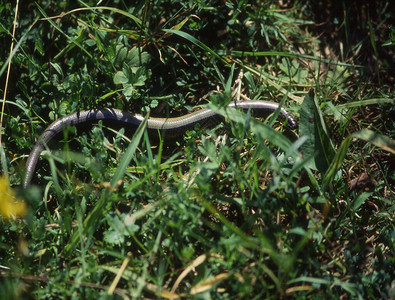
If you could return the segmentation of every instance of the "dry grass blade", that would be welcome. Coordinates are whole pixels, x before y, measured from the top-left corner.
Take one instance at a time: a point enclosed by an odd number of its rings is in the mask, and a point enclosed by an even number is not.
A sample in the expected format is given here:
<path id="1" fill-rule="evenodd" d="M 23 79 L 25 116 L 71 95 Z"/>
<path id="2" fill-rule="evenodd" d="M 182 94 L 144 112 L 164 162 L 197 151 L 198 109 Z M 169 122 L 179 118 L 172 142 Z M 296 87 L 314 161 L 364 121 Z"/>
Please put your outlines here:
<path id="1" fill-rule="evenodd" d="M 219 282 L 228 278 L 229 277 L 228 273 L 221 273 L 203 282 L 198 284 L 191 288 L 190 293 L 192 295 L 198 294 L 206 291 L 212 288 L 213 285 Z"/>
<path id="2" fill-rule="evenodd" d="M 205 254 L 198 256 L 188 267 L 185 268 L 185 269 L 179 276 L 173 286 L 170 293 L 175 294 L 175 292 L 182 280 L 195 268 L 201 264 L 207 259 L 207 255 Z"/>
<path id="3" fill-rule="evenodd" d="M 8 65 L 6 79 L 4 91 L 2 106 L 0 118 L 0 148 L 2 145 L 2 133 L 4 112 L 7 95 L 8 84 L 11 67 L 11 62 L 12 60 L 10 58 Z M 15 33 L 17 25 L 17 20 L 19 4 L 19 0 L 17 0 L 15 10 L 14 24 L 13 28 L 12 37 L 15 37 Z M 9 55 L 11 56 L 13 51 L 14 45 L 14 39 L 12 39 Z"/>

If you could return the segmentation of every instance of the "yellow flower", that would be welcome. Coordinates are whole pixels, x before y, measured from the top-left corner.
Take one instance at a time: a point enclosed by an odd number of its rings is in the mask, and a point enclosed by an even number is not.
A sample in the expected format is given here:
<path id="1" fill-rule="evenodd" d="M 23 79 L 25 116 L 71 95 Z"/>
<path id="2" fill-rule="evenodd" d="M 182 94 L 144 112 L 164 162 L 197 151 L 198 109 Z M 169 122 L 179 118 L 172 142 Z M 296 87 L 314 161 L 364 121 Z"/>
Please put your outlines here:
<path id="1" fill-rule="evenodd" d="M 14 191 L 10 187 L 8 178 L 4 175 L 0 177 L 0 214 L 5 218 L 9 218 L 22 217 L 26 215 L 27 211 L 27 207 L 26 203 L 21 200 L 16 198 Z"/>

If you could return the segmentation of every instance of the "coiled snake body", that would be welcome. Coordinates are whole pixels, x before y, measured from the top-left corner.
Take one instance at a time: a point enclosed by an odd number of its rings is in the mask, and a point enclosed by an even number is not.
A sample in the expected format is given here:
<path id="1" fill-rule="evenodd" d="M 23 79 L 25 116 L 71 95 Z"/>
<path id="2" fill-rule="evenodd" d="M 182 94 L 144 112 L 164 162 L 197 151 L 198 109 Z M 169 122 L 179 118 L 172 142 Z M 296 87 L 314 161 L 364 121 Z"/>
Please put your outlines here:
<path id="1" fill-rule="evenodd" d="M 143 116 L 120 110 L 111 108 L 106 108 L 102 109 L 96 109 L 80 111 L 66 116 L 56 121 L 49 125 L 39 138 L 29 156 L 26 165 L 26 172 L 23 184 L 25 188 L 29 186 L 31 181 L 40 155 L 49 141 L 63 130 L 66 126 L 73 126 L 87 122 L 102 120 L 108 120 L 132 126 L 138 126 L 144 120 Z M 180 136 L 187 130 L 192 128 L 198 123 L 203 125 L 218 117 L 217 113 L 210 109 L 202 109 L 183 116 L 171 118 L 149 118 L 147 124 L 148 129 L 156 131 L 158 130 L 168 132 L 172 136 Z M 277 103 L 266 101 L 245 101 L 241 102 L 233 102 L 227 106 L 231 108 L 237 107 L 247 111 L 250 109 L 254 112 L 254 115 L 259 117 L 268 115 L 280 107 Z M 294 128 L 296 123 L 292 116 L 284 109 L 280 108 L 280 113 L 290 127 Z"/>

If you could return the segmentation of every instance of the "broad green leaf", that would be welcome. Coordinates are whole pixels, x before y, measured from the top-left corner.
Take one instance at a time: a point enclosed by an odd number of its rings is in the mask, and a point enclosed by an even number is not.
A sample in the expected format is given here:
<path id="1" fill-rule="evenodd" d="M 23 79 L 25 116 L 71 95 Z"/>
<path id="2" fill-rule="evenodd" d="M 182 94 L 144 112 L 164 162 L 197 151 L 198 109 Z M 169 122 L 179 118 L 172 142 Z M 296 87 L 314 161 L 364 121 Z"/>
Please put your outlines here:
<path id="1" fill-rule="evenodd" d="M 105 218 L 110 227 L 110 229 L 104 232 L 104 238 L 108 243 L 113 244 L 118 244 L 123 243 L 125 236 L 130 236 L 130 234 L 137 232 L 140 227 L 133 222 L 127 222 L 129 215 L 124 213 L 120 214 L 121 215 L 109 214 L 105 215 Z"/>
<path id="2" fill-rule="evenodd" d="M 113 59 L 113 62 L 115 66 L 122 66 L 123 62 L 124 62 L 127 55 L 128 49 L 124 46 L 120 44 L 119 43 L 116 47 L 115 51 L 115 55 Z"/>
<path id="3" fill-rule="evenodd" d="M 136 90 L 135 89 L 133 86 L 134 85 L 129 84 L 125 84 L 124 86 L 123 95 L 129 99 L 133 96 Z"/>
<path id="4" fill-rule="evenodd" d="M 110 244 L 120 244 L 124 242 L 124 236 L 121 232 L 113 230 L 107 230 L 109 231 L 105 231 L 103 236 L 105 241 Z"/>
<path id="5" fill-rule="evenodd" d="M 128 51 L 125 61 L 129 66 L 140 66 L 144 64 L 146 64 L 150 61 L 150 57 L 151 57 L 148 53 L 143 51 L 140 48 L 134 47 Z"/>
<path id="6" fill-rule="evenodd" d="M 123 84 L 128 82 L 128 78 L 126 77 L 122 71 L 118 71 L 114 76 L 113 80 L 115 84 Z"/>
<path id="7" fill-rule="evenodd" d="M 307 141 L 302 145 L 301 150 L 305 157 L 313 157 L 313 159 L 309 161 L 307 167 L 315 170 L 319 170 L 321 173 L 325 173 L 332 161 L 335 154 L 334 148 L 326 130 L 321 111 L 319 109 L 313 90 L 311 90 L 306 96 L 302 104 L 300 112 L 300 116 L 299 133 L 300 137 L 307 137 Z"/>
<path id="8" fill-rule="evenodd" d="M 146 52 L 142 51 L 140 48 L 134 47 L 130 49 L 122 44 L 118 44 L 115 49 L 109 49 L 108 53 L 109 52 L 114 65 L 118 68 L 127 66 L 128 67 L 136 72 L 139 67 L 146 64 L 150 61 L 151 56 Z"/>

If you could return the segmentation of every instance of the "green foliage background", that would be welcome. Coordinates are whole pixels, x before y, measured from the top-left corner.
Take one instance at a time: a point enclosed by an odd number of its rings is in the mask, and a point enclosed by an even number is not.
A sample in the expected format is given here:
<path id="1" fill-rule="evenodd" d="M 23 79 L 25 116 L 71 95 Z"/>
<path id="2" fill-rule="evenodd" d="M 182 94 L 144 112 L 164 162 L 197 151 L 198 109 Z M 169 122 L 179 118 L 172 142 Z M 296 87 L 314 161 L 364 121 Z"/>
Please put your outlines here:
<path id="1" fill-rule="evenodd" d="M 1 90 L 4 95 L 8 58 L 12 60 L 2 132 L 2 173 L 8 175 L 14 188 L 29 205 L 29 215 L 22 219 L 0 220 L 0 295 L 12 298 L 139 298 L 143 297 L 250 298 L 395 298 L 394 265 L 394 115 L 393 18 L 389 1 L 337 1 L 333 3 L 322 1 L 137 1 L 133 4 L 123 1 L 49 1 L 19 2 L 14 54 L 9 53 L 16 2 L 0 1 L 0 64 Z M 21 189 L 25 161 L 39 134 L 53 121 L 78 110 L 102 107 L 114 107 L 155 116 L 169 117 L 189 113 L 193 106 L 207 104 L 230 121 L 211 129 L 195 128 L 176 141 L 151 141 L 142 127 L 136 133 L 101 122 L 82 129 L 68 128 L 52 146 L 35 175 L 35 185 L 27 190 Z M 230 101 L 230 91 L 239 76 L 242 83 L 242 94 L 249 98 L 279 102 L 301 122 L 297 131 L 277 123 L 276 113 L 263 123 L 242 112 L 223 110 L 224 105 Z"/>

